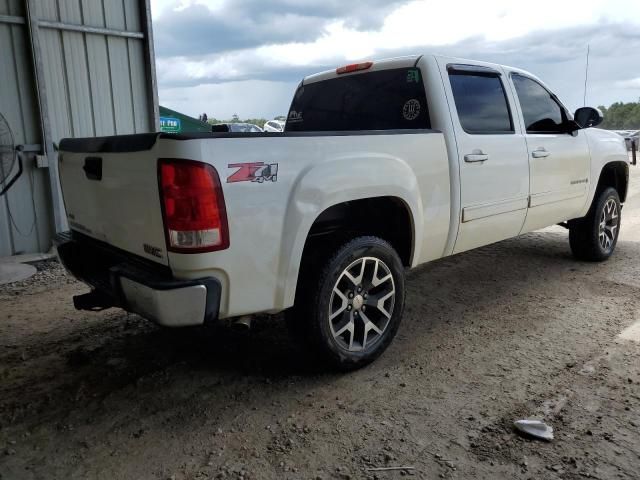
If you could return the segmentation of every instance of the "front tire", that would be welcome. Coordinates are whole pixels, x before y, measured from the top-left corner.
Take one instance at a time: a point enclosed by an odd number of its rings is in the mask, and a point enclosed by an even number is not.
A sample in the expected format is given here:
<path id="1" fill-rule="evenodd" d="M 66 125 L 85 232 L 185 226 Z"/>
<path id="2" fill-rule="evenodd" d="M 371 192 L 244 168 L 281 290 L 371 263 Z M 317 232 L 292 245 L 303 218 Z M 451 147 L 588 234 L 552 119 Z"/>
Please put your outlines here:
<path id="1" fill-rule="evenodd" d="M 616 247 L 621 221 L 621 207 L 618 192 L 613 188 L 605 188 L 596 198 L 587 216 L 581 219 L 573 221 L 570 227 L 569 235 L 570 245 L 573 255 L 580 260 L 593 261 L 604 261 L 612 255 Z"/>
<path id="2" fill-rule="evenodd" d="M 294 307 L 287 314 L 287 321 L 295 338 L 311 348 L 323 361 L 340 370 L 353 370 L 363 367 L 380 356 L 393 340 L 401 321 L 405 301 L 404 269 L 399 256 L 389 243 L 377 237 L 363 236 L 354 239 L 342 245 L 331 255 L 327 255 L 325 260 L 303 269 Z"/>

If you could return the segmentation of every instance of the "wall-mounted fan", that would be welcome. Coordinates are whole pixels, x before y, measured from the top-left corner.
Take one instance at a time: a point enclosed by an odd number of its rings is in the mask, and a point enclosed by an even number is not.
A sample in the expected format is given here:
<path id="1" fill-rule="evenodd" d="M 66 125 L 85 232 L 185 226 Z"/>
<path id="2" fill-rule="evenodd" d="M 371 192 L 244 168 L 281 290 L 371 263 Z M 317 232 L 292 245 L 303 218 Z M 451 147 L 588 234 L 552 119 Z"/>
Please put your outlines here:
<path id="1" fill-rule="evenodd" d="M 4 116 L 0 112 L 0 196 L 4 195 L 20 176 L 23 171 L 21 153 L 15 144 L 13 134 Z"/>

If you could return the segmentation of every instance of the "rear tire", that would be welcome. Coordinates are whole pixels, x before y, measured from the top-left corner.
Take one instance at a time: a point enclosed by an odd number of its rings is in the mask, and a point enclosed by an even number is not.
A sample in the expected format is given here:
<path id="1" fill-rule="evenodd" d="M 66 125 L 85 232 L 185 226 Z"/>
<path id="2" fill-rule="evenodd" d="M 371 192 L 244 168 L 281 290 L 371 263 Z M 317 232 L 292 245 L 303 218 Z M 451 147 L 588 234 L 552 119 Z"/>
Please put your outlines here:
<path id="1" fill-rule="evenodd" d="M 303 267 L 294 307 L 287 312 L 287 322 L 295 339 L 310 349 L 322 361 L 340 370 L 354 370 L 369 364 L 383 353 L 392 341 L 399 327 L 404 308 L 405 288 L 404 268 L 398 255 L 388 242 L 376 237 L 364 236 L 351 240 L 337 248 L 332 255 L 325 255 L 323 259 Z"/>
<path id="2" fill-rule="evenodd" d="M 621 207 L 618 192 L 613 188 L 607 188 L 596 196 L 591 208 L 585 217 L 571 222 L 569 232 L 570 246 L 573 254 L 577 259 L 589 261 L 604 261 L 612 255 L 616 247 L 621 221 Z"/>

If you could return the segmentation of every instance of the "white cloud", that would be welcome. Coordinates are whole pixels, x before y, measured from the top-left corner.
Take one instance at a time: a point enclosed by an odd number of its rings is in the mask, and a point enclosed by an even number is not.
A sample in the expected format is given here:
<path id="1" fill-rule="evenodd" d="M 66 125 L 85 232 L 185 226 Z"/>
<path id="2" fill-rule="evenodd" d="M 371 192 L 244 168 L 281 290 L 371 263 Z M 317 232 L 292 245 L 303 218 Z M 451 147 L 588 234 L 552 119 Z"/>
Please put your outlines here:
<path id="1" fill-rule="evenodd" d="M 241 118 L 250 118 L 258 115 L 270 118 L 280 115 L 286 115 L 292 97 L 296 87 L 297 83 L 276 82 L 257 80 L 250 80 L 217 84 L 206 84 L 185 88 L 180 87 L 172 88 L 160 88 L 159 93 L 162 105 L 195 117 L 202 113 L 206 112 L 209 117 L 214 117 L 218 119 L 229 119 L 233 114 L 237 114 Z"/>
<path id="2" fill-rule="evenodd" d="M 629 79 L 615 82 L 615 86 L 618 88 L 625 89 L 636 90 L 639 95 L 640 95 L 640 77 Z"/>
<path id="3" fill-rule="evenodd" d="M 219 72 L 220 79 L 230 79 L 250 73 L 243 69 L 248 62 L 244 61 L 249 55 L 253 58 L 252 65 L 267 64 L 292 67 L 354 60 L 375 56 L 376 51 L 416 47 L 428 45 L 434 48 L 453 44 L 469 38 L 478 37 L 488 41 L 501 41 L 523 36 L 534 31 L 551 30 L 633 18 L 640 20 L 640 3 L 605 0 L 584 0 L 578 9 L 570 2 L 559 2 L 555 0 L 540 0 L 536 2 L 514 2 L 510 0 L 492 0 L 457 2 L 432 2 L 424 0 L 416 0 L 398 8 L 386 18 L 381 29 L 377 31 L 361 31 L 348 27 L 341 21 L 332 22 L 326 27 L 323 35 L 311 42 L 256 46 L 255 49 L 215 54 L 198 58 L 171 59 L 167 64 L 174 64 L 180 75 L 196 79 L 208 77 L 212 72 Z M 196 3 L 206 5 L 212 8 L 221 3 L 202 0 L 174 0 L 177 9 Z M 166 75 L 167 82 L 172 79 L 171 75 Z M 280 23 L 273 28 L 284 28 Z M 165 3 L 169 0 L 153 0 Z"/>
<path id="4" fill-rule="evenodd" d="M 297 65 L 310 63 L 310 59 L 333 58 L 338 51 L 346 59 L 370 55 L 380 49 L 390 49 L 426 45 L 438 46 L 452 44 L 471 37 L 481 37 L 490 41 L 499 41 L 519 37 L 535 31 L 548 30 L 610 22 L 640 20 L 640 2 L 620 0 L 582 0 L 578 9 L 573 2 L 561 2 L 557 0 L 520 1 L 506 0 L 477 0 L 438 2 L 427 0 L 415 0 L 398 7 L 386 18 L 381 29 L 374 31 L 361 31 L 337 21 L 328 25 L 323 35 L 313 42 L 301 43 L 292 43 L 262 48 L 260 52 L 267 57 L 274 56 Z M 213 11 L 219 10 L 224 1 L 220 0 L 152 0 L 162 6 L 165 13 L 171 5 L 177 11 L 196 4 L 206 6 Z M 274 28 L 286 28 L 285 24 L 275 24 Z"/>
<path id="5" fill-rule="evenodd" d="M 223 0 L 151 0 L 151 8 L 153 20 L 157 19 L 162 15 L 169 15 L 174 11 L 180 11 L 194 5 L 201 5 L 213 10 L 217 10 L 223 4 Z"/>
<path id="6" fill-rule="evenodd" d="M 266 57 L 276 57 L 293 65 L 298 65 L 335 58 L 336 53 L 347 61 L 373 55 L 377 50 L 416 47 L 427 45 L 435 47 L 453 44 L 469 38 L 478 37 L 488 41 L 501 41 L 523 36 L 532 32 L 557 29 L 632 19 L 640 20 L 640 2 L 612 2 L 608 0 L 584 0 L 578 9 L 573 3 L 554 0 L 523 1 L 500 0 L 432 2 L 424 0 L 417 0 L 400 7 L 387 17 L 380 31 L 358 31 L 338 23 L 330 25 L 325 34 L 314 42 L 262 47 L 259 52 Z"/>
<path id="7" fill-rule="evenodd" d="M 303 75 L 351 61 L 388 56 L 389 52 L 402 54 L 438 52 L 510 64 L 530 69 L 554 86 L 569 105 L 581 106 L 582 95 L 577 88 L 584 77 L 584 55 L 587 43 L 591 43 L 592 58 L 588 99 L 597 104 L 636 99 L 637 71 L 640 60 L 640 52 L 637 48 L 627 49 L 627 43 L 638 46 L 640 40 L 640 2 L 632 0 L 583 0 L 578 4 L 553 0 L 524 1 L 502 0 L 448 1 L 414 0 L 390 9 L 380 24 L 365 31 L 346 18 L 325 18 L 316 38 L 308 41 L 273 43 L 266 34 L 262 43 L 252 48 L 199 55 L 164 57 L 160 54 L 157 61 L 162 103 L 169 86 L 215 83 L 261 79 L 276 80 L 263 85 L 282 93 Z M 202 5 L 219 13 L 232 8 L 234 4 L 220 0 L 151 0 L 160 13 L 155 13 L 154 18 L 196 5 Z M 262 18 L 255 14 L 260 23 L 261 32 L 287 28 L 287 22 Z M 250 105 L 241 93 L 235 103 L 249 109 L 262 105 L 262 101 L 254 101 Z M 290 5 L 319 5 L 318 0 L 299 0 Z M 283 10 L 281 20 L 287 13 L 287 1 L 279 0 Z M 286 110 L 290 98 L 281 97 L 280 102 Z M 215 42 L 215 37 L 200 40 Z M 227 92 L 242 92 L 241 87 Z M 266 91 L 265 97 L 276 93 Z M 255 115 L 264 111 L 255 109 Z M 548 39 L 558 39 L 555 44 Z"/>

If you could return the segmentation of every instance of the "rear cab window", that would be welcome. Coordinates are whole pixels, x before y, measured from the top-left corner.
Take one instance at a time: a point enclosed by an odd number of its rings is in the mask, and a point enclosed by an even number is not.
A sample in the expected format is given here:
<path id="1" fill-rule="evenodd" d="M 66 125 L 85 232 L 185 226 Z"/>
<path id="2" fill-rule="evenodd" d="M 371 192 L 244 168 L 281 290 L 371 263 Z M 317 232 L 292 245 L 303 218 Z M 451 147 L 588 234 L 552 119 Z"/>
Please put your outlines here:
<path id="1" fill-rule="evenodd" d="M 287 119 L 285 131 L 344 131 L 379 130 L 429 129 L 431 126 L 422 76 L 419 68 L 399 68 L 361 73 L 349 74 L 300 86 L 296 92 Z"/>

